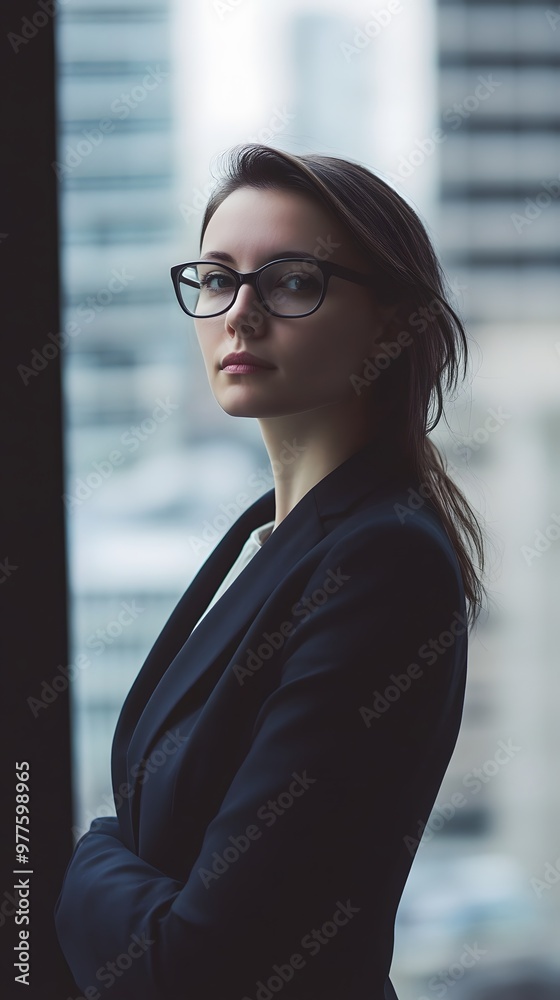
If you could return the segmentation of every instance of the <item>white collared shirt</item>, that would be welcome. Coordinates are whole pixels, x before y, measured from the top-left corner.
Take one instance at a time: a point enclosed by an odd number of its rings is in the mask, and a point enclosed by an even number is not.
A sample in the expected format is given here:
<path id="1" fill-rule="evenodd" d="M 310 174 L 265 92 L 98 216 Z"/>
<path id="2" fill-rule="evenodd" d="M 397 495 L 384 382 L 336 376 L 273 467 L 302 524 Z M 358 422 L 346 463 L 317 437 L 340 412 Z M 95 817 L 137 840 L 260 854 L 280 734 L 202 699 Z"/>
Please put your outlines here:
<path id="1" fill-rule="evenodd" d="M 194 627 L 198 624 L 211 608 L 215 604 L 236 578 L 270 535 L 274 525 L 274 520 L 254 529 L 245 543 L 237 559 L 234 563 L 203 614 Z"/>

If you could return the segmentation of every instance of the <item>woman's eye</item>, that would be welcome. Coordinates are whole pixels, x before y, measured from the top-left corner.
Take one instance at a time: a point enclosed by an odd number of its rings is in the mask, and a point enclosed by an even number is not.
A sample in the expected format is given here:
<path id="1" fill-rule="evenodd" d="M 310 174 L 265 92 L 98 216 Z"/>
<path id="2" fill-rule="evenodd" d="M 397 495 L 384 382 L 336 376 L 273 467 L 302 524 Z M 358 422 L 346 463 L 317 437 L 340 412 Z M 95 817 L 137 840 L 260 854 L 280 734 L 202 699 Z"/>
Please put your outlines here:
<path id="1" fill-rule="evenodd" d="M 309 289 L 313 283 L 313 278 L 306 274 L 301 272 L 292 272 L 292 273 L 284 275 L 281 280 L 281 284 L 293 291 L 304 291 Z"/>
<path id="2" fill-rule="evenodd" d="M 232 281 L 229 276 L 218 272 L 206 274 L 199 279 L 201 288 L 212 291 L 219 291 L 227 289 L 231 287 Z"/>

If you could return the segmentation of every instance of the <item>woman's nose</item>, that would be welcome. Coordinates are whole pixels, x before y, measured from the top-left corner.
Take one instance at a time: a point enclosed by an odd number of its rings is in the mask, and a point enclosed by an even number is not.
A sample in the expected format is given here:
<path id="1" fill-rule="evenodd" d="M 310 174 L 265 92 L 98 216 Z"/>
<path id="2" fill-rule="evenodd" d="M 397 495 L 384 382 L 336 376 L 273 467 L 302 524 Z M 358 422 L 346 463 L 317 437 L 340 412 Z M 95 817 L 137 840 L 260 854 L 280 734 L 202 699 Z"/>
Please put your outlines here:
<path id="1" fill-rule="evenodd" d="M 249 326 L 255 329 L 262 325 L 264 317 L 266 314 L 259 300 L 255 290 L 249 283 L 245 283 L 240 286 L 235 300 L 226 314 L 227 322 L 232 326 L 238 326 L 240 325 Z"/>

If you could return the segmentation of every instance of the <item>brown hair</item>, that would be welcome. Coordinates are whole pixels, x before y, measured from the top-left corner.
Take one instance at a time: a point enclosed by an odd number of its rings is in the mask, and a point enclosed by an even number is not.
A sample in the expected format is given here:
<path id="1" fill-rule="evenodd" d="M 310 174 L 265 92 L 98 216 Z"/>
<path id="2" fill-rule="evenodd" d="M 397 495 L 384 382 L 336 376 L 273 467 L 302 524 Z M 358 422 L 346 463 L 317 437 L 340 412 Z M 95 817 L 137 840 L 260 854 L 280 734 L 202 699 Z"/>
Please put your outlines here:
<path id="1" fill-rule="evenodd" d="M 443 522 L 460 564 L 471 627 L 478 616 L 485 591 L 481 581 L 484 564 L 483 530 L 471 505 L 447 473 L 443 457 L 428 435 L 442 417 L 444 392 L 456 388 L 462 355 L 464 379 L 467 362 L 467 337 L 462 322 L 449 303 L 444 274 L 422 221 L 404 199 L 388 184 L 364 166 L 348 159 L 311 153 L 295 155 L 259 143 L 240 144 L 227 151 L 225 169 L 206 206 L 201 228 L 200 247 L 210 218 L 227 196 L 241 186 L 301 191 L 319 200 L 341 221 L 363 251 L 367 268 L 371 268 L 374 292 L 380 305 L 398 304 L 400 313 L 415 328 L 406 350 L 399 346 L 398 354 L 376 382 L 377 399 L 391 419 L 386 425 L 420 483 Z"/>

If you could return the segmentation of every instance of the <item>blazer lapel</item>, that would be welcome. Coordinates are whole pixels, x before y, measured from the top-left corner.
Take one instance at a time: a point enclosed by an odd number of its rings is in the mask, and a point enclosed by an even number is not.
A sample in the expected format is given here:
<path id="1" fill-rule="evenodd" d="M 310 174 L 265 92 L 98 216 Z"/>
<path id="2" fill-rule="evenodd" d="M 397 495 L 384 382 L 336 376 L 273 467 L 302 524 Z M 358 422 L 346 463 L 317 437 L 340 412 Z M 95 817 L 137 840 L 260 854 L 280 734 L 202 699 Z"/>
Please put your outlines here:
<path id="1" fill-rule="evenodd" d="M 394 461 L 394 451 L 378 438 L 363 447 L 325 477 L 302 498 L 272 533 L 257 553 L 198 625 L 194 628 L 224 577 L 235 561 L 252 530 L 275 517 L 275 490 L 268 491 L 241 515 L 214 549 L 193 580 L 155 643 L 124 704 L 113 740 L 112 765 L 114 789 L 127 782 L 127 772 L 148 755 L 154 742 L 165 729 L 167 720 L 179 701 L 183 702 L 198 682 L 216 683 L 224 669 L 224 654 L 230 649 L 232 655 L 247 628 L 269 596 L 298 561 L 326 535 L 325 525 L 329 518 L 337 519 L 368 494 L 379 492 L 405 474 L 401 463 Z M 137 774 L 130 799 L 135 807 L 124 812 L 130 838 L 135 825 Z M 239 601 L 239 587 L 244 597 Z"/>
<path id="2" fill-rule="evenodd" d="M 218 586 L 237 558 L 248 536 L 254 528 L 273 519 L 275 515 L 274 490 L 269 490 L 241 514 L 212 551 L 196 574 L 157 638 L 134 682 L 121 709 L 112 742 L 111 764 L 113 789 L 122 804 L 122 796 L 118 789 L 124 789 L 129 793 L 124 797 L 129 799 L 131 794 L 128 778 L 127 760 L 131 760 L 131 736 L 148 707 L 150 699 L 160 680 L 190 635 L 198 620 L 210 602 Z M 129 828 L 127 832 L 131 835 L 130 817 L 126 811 L 120 813 L 121 822 L 126 816 Z"/>

